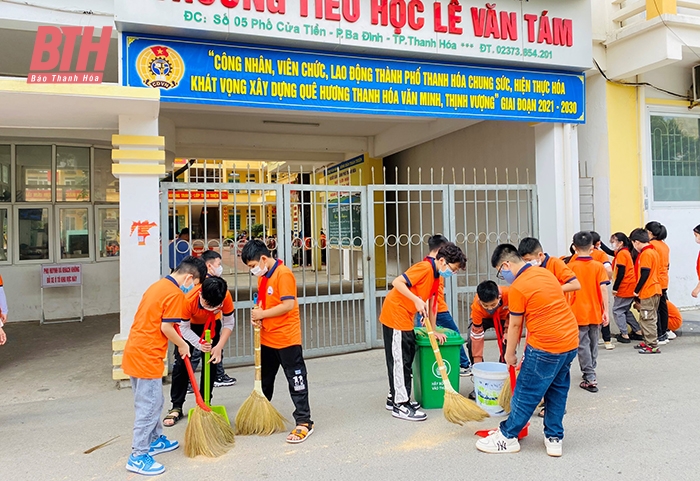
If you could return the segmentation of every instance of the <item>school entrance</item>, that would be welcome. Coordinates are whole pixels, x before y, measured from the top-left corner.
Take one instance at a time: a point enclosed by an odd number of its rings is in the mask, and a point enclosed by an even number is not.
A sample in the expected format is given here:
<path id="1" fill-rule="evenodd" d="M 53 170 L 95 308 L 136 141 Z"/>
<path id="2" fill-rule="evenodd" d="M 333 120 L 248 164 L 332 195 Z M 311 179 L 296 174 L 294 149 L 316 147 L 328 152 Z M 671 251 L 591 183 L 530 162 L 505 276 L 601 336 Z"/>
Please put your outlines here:
<path id="1" fill-rule="evenodd" d="M 538 234 L 537 190 L 528 170 L 472 170 L 392 169 L 363 155 L 322 170 L 282 169 L 275 164 L 225 161 L 196 161 L 189 168 L 188 182 L 161 183 L 161 239 L 172 239 L 184 227 L 189 227 L 192 235 L 189 244 L 192 253 L 199 256 L 206 249 L 216 250 L 223 256 L 224 274 L 235 301 L 237 325 L 224 356 L 227 366 L 253 362 L 250 310 L 257 283 L 239 257 L 244 244 L 254 237 L 265 241 L 272 253 L 292 268 L 297 281 L 305 356 L 321 356 L 369 349 L 382 346 L 382 330 L 378 319 L 381 306 L 393 279 L 427 254 L 427 239 L 438 232 L 459 245 L 468 256 L 468 268 L 446 284 L 447 302 L 462 331 L 467 332 L 470 305 L 478 282 L 496 276 L 489 263 L 491 250 L 501 242 L 519 242 L 520 238 Z M 162 249 L 163 275 L 169 272 L 169 249 Z"/>

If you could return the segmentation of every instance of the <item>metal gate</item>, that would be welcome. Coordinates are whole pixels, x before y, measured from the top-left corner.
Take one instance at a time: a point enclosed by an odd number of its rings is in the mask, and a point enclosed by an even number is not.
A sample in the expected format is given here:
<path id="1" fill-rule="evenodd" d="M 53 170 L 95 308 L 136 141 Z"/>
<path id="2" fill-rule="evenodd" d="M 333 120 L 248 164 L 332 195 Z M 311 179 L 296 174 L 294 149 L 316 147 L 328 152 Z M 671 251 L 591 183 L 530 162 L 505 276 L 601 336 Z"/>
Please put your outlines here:
<path id="1" fill-rule="evenodd" d="M 263 238 L 273 253 L 291 267 L 296 277 L 305 355 L 309 357 L 362 350 L 382 346 L 382 332 L 378 319 L 382 303 L 394 278 L 427 255 L 427 239 L 434 234 L 441 233 L 461 247 L 469 257 L 467 271 L 454 277 L 446 287 L 447 302 L 461 329 L 466 333 L 470 307 L 478 282 L 496 276 L 490 265 L 490 253 L 499 242 L 517 242 L 523 237 L 537 234 L 537 199 L 535 186 L 515 172 L 515 179 L 499 179 L 497 171 L 492 183 L 478 181 L 476 173 L 468 181 L 464 170 L 461 181 L 445 182 L 443 172 L 439 183 L 432 183 L 433 173 L 431 169 L 428 183 L 407 184 L 386 183 L 386 172 L 381 173 L 380 183 L 366 186 L 314 183 L 321 177 L 316 171 L 306 175 L 307 183 L 288 183 L 293 174 L 276 176 L 279 183 L 221 182 L 178 182 L 161 184 L 161 222 L 164 245 L 162 257 L 164 275 L 170 271 L 170 258 L 175 251 L 188 249 L 197 256 L 207 249 L 215 249 L 222 255 L 226 280 L 234 298 L 237 326 L 224 353 L 226 365 L 252 363 L 252 332 L 249 319 L 257 283 L 240 260 L 240 250 L 251 237 Z M 192 238 L 186 243 L 169 241 L 186 225 L 192 229 Z"/>

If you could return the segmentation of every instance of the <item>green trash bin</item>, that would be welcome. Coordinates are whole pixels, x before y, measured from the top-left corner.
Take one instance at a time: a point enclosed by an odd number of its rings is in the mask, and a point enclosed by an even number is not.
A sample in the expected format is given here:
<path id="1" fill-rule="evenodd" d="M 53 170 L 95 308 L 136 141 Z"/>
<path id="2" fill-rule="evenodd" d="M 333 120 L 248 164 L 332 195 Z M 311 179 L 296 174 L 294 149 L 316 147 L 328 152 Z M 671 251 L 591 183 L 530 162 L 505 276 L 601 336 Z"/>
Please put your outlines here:
<path id="1" fill-rule="evenodd" d="M 425 328 L 415 328 L 417 348 L 413 368 L 413 379 L 415 400 L 420 403 L 423 408 L 430 409 L 439 409 L 443 407 L 444 399 L 444 385 L 438 368 L 436 359 Z M 437 332 L 444 333 L 447 337 L 445 343 L 439 346 L 448 375 L 448 379 L 455 390 L 459 391 L 460 371 L 460 351 L 465 341 L 460 334 L 452 330 L 438 328 Z"/>

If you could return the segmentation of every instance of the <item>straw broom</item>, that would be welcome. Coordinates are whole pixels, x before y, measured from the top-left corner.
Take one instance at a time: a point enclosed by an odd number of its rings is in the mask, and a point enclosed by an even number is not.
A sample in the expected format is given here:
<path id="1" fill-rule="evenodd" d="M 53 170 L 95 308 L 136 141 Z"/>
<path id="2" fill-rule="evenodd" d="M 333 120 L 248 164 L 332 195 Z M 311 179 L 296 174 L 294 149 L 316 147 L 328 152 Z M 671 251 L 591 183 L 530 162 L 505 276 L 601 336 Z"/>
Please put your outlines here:
<path id="1" fill-rule="evenodd" d="M 206 405 L 199 391 L 189 357 L 185 357 L 184 359 L 195 395 L 197 404 L 189 417 L 184 440 L 185 455 L 190 458 L 202 455 L 209 457 L 219 457 L 226 453 L 234 445 L 234 431 L 224 417 L 212 411 L 210 407 Z"/>
<path id="2" fill-rule="evenodd" d="M 237 433 L 243 435 L 268 435 L 285 430 L 287 421 L 276 409 L 265 396 L 262 391 L 261 382 L 261 351 L 260 328 L 257 324 L 254 329 L 254 337 L 255 381 L 254 390 L 248 398 L 241 406 L 236 416 L 235 422 Z"/>
<path id="3" fill-rule="evenodd" d="M 508 415 L 511 411 L 511 402 L 517 375 L 519 374 L 519 370 L 517 372 L 513 366 L 509 366 L 509 377 L 505 381 L 503 385 L 502 389 L 498 397 L 498 404 Z"/>
<path id="4" fill-rule="evenodd" d="M 444 395 L 443 414 L 448 421 L 455 424 L 462 425 L 466 422 L 473 421 L 481 421 L 490 415 L 477 405 L 461 395 L 451 386 L 444 363 L 443 359 L 436 340 L 432 325 L 428 317 L 424 317 L 424 321 L 428 334 L 444 385 Z"/>

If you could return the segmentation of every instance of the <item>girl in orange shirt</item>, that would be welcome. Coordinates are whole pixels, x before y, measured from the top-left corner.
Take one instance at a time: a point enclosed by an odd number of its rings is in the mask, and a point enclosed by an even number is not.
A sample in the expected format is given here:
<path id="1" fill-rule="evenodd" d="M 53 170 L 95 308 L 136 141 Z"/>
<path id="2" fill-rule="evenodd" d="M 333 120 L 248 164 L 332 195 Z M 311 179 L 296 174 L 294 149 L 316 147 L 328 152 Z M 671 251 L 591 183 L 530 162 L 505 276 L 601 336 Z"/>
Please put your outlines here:
<path id="1" fill-rule="evenodd" d="M 645 229 L 648 233 L 651 239 L 650 243 L 658 253 L 660 258 L 659 275 L 659 280 L 662 290 L 662 294 L 659 302 L 657 327 L 659 344 L 667 344 L 669 339 L 668 330 L 668 310 L 667 303 L 668 299 L 667 292 L 669 281 L 670 249 L 664 241 L 667 236 L 667 230 L 660 222 L 653 221 L 646 224 Z"/>
<path id="2" fill-rule="evenodd" d="M 614 259 L 612 265 L 614 274 L 613 279 L 613 294 L 614 298 L 613 309 L 613 316 L 620 331 L 616 338 L 619 343 L 627 344 L 634 340 L 643 340 L 641 328 L 631 311 L 634 298 L 634 288 L 637 282 L 632 254 L 633 246 L 626 234 L 618 232 L 611 236 L 610 241 L 614 254 Z M 632 333 L 628 334 L 628 325 L 632 328 Z"/>
<path id="3" fill-rule="evenodd" d="M 696 299 L 700 294 L 700 251 L 696 263 L 696 270 L 699 281 L 695 289 L 693 290 L 691 295 Z M 696 243 L 700 244 L 700 225 L 698 225 L 693 230 Z"/>

